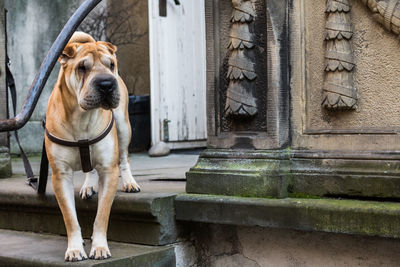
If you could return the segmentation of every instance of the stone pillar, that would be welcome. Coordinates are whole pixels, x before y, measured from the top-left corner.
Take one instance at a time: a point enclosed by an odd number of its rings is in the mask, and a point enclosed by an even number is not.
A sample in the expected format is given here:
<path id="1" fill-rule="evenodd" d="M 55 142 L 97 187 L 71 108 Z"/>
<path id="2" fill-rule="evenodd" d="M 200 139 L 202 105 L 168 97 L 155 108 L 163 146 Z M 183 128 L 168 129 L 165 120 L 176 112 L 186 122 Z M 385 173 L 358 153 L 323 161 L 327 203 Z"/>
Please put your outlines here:
<path id="1" fill-rule="evenodd" d="M 6 65 L 5 50 L 6 46 L 5 33 L 5 16 L 4 1 L 0 0 L 0 119 L 6 119 L 8 115 L 7 87 L 6 84 Z M 7 133 L 0 133 L 0 178 L 11 177 L 11 161 L 9 151 L 9 139 Z"/>
<path id="2" fill-rule="evenodd" d="M 291 82 L 292 110 L 291 129 L 292 135 L 291 164 L 292 182 L 290 188 L 294 195 L 302 195 L 363 198 L 400 198 L 400 137 L 399 133 L 400 119 L 400 106 L 398 102 L 400 95 L 400 67 L 399 63 L 400 57 L 398 41 L 398 29 L 400 9 L 399 1 L 381 0 L 373 0 L 345 1 L 341 0 L 315 1 L 298 0 L 293 2 L 291 10 Z M 349 108 L 358 99 L 357 110 L 326 109 L 326 92 L 321 93 L 320 89 L 325 88 L 324 78 L 333 79 L 346 90 L 339 92 L 345 97 L 351 88 L 357 88 L 358 92 L 352 101 L 347 101 Z M 341 50 L 344 46 L 343 41 L 348 45 L 347 53 L 343 50 L 337 52 L 341 59 L 335 61 L 344 67 L 332 68 L 335 59 L 331 57 L 327 60 L 332 42 L 336 42 L 336 48 Z M 352 86 L 353 78 L 348 75 L 354 68 L 354 86 Z M 330 77 L 325 76 L 327 68 L 331 72 Z M 341 63 L 345 61 L 349 65 L 346 67 Z M 338 40 L 332 40 L 336 35 Z"/>
<path id="3" fill-rule="evenodd" d="M 215 0 L 206 2 L 207 74 L 208 148 L 201 156 L 197 164 L 187 173 L 187 193 L 219 194 L 228 195 L 286 197 L 289 183 L 289 116 L 288 47 L 287 0 L 232 0 L 226 1 Z"/>
<path id="4" fill-rule="evenodd" d="M 206 1 L 208 85 L 207 89 L 208 121 L 208 148 L 201 156 L 197 164 L 187 174 L 187 193 L 264 197 L 334 197 L 400 199 L 400 55 L 397 35 L 399 34 L 400 1 L 383 0 L 359 1 L 330 0 L 326 1 L 238 0 L 224 1 Z"/>

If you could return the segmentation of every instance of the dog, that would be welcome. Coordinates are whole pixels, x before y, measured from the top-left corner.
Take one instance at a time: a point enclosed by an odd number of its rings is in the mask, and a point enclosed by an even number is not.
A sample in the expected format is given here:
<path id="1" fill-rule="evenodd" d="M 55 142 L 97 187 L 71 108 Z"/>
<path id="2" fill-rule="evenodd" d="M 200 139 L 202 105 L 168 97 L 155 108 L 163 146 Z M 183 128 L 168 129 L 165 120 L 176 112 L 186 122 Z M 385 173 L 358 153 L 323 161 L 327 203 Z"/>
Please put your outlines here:
<path id="1" fill-rule="evenodd" d="M 89 158 L 89 164 L 95 169 L 86 173 L 85 181 L 80 191 L 81 198 L 88 199 L 95 193 L 95 188 L 98 183 L 98 208 L 93 228 L 92 245 L 89 255 L 90 259 L 105 259 L 111 257 L 107 241 L 107 232 L 109 216 L 113 200 L 117 189 L 119 174 L 122 176 L 124 192 L 137 192 L 141 190 L 133 177 L 130 168 L 128 160 L 128 147 L 131 137 L 131 130 L 128 114 L 128 93 L 127 88 L 118 73 L 118 67 L 116 55 L 117 47 L 108 42 L 96 41 L 88 34 L 81 32 L 75 32 L 64 49 L 59 59 L 61 65 L 58 78 L 49 100 L 46 115 L 46 125 L 45 146 L 52 172 L 52 182 L 56 198 L 62 213 L 68 237 L 68 247 L 65 254 L 65 261 L 80 261 L 88 258 L 83 246 L 84 244 L 75 208 L 73 180 L 73 172 L 82 169 L 81 157 Z M 56 143 L 55 139 L 71 142 L 95 139 L 106 130 L 110 131 L 99 141 L 86 150 L 89 155 L 83 155 L 79 147 L 71 147 Z"/>

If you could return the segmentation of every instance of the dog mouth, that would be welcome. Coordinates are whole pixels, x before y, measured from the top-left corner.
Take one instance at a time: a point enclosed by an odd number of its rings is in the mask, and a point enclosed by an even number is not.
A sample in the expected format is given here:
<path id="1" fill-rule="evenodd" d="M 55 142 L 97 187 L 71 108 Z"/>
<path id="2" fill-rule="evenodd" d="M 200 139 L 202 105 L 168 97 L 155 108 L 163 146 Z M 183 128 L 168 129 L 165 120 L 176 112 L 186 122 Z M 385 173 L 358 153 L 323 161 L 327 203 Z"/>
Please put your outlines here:
<path id="1" fill-rule="evenodd" d="M 118 107 L 119 103 L 119 94 L 115 95 L 111 96 L 113 97 L 103 97 L 103 99 L 100 103 L 100 107 L 102 107 L 104 109 L 113 109 Z"/>
<path id="2" fill-rule="evenodd" d="M 118 107 L 120 98 L 118 93 L 116 91 L 111 94 L 104 95 L 99 93 L 91 94 L 86 95 L 79 103 L 80 107 L 85 110 L 89 110 L 98 108 L 102 108 L 107 110 L 114 109 Z"/>
<path id="3" fill-rule="evenodd" d="M 114 76 L 107 74 L 102 74 L 96 76 L 90 83 L 89 90 L 84 93 L 85 95 L 81 98 L 80 105 L 84 110 L 88 110 L 98 108 L 100 107 L 104 109 L 113 109 L 118 107 L 120 98 L 118 83 Z"/>

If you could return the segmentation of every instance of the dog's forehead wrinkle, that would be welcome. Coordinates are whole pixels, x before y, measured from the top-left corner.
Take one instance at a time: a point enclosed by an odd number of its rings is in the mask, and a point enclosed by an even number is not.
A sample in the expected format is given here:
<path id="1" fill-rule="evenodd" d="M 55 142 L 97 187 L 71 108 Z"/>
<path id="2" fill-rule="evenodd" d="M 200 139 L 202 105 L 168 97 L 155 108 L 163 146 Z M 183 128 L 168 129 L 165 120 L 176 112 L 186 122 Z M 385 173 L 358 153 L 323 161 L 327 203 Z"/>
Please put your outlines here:
<path id="1" fill-rule="evenodd" d="M 77 47 L 76 52 L 79 53 L 80 51 L 81 49 L 82 51 L 83 46 L 81 45 Z"/>
<path id="2" fill-rule="evenodd" d="M 107 63 L 111 62 L 112 60 L 111 56 L 107 55 L 105 55 L 103 54 L 101 58 L 101 60 L 106 62 Z"/>

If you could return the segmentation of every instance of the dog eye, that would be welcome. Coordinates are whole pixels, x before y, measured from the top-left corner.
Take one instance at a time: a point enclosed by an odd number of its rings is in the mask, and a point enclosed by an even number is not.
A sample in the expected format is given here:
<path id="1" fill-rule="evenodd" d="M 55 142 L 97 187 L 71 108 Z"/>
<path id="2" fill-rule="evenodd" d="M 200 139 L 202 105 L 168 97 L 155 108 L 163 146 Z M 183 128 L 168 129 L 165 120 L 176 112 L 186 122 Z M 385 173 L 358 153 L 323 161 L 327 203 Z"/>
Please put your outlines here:
<path id="1" fill-rule="evenodd" d="M 110 65 L 110 69 L 113 71 L 115 67 L 115 63 L 113 62 L 111 62 Z"/>
<path id="2" fill-rule="evenodd" d="M 86 70 L 86 68 L 83 64 L 78 66 L 78 71 L 83 72 L 87 71 Z"/>

